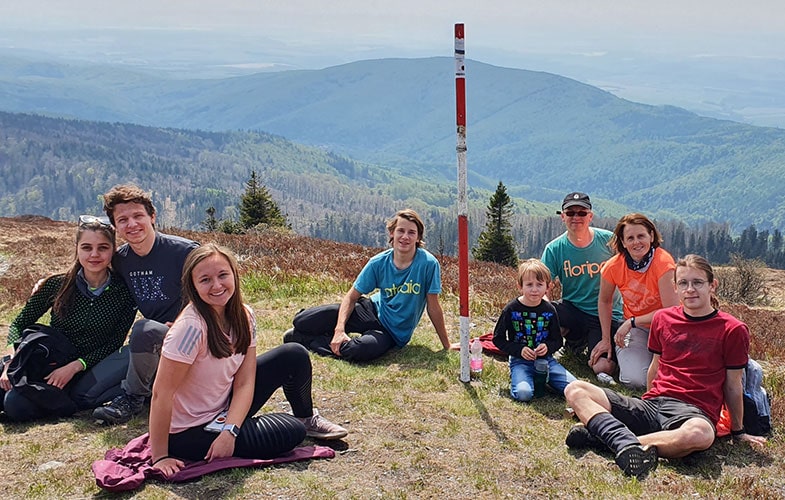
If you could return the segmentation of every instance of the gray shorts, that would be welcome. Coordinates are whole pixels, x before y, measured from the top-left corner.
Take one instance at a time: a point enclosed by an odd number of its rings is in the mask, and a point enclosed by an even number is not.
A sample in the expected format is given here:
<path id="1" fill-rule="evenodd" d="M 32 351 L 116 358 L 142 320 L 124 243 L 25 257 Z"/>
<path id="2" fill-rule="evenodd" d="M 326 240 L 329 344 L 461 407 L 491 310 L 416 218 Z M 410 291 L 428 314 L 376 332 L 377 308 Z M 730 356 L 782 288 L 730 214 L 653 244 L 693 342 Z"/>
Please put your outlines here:
<path id="1" fill-rule="evenodd" d="M 638 436 L 660 431 L 677 429 L 690 419 L 695 418 L 701 418 L 708 422 L 716 432 L 714 425 L 708 417 L 696 406 L 674 398 L 666 397 L 657 397 L 644 400 L 622 395 L 610 389 L 604 388 L 603 389 L 611 405 L 611 414 L 629 428 L 634 434 Z"/>

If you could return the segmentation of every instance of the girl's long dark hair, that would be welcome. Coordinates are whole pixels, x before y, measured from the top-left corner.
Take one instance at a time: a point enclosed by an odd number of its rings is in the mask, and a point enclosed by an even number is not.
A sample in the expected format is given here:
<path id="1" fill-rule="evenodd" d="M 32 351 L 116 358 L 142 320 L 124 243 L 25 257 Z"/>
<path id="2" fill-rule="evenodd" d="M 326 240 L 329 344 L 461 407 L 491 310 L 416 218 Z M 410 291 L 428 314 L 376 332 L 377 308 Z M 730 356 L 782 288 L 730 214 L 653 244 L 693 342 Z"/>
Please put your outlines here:
<path id="1" fill-rule="evenodd" d="M 76 282 L 77 274 L 82 268 L 78 258 L 78 247 L 83 235 L 85 231 L 90 231 L 102 233 L 112 245 L 112 251 L 114 252 L 116 245 L 115 231 L 113 227 L 95 221 L 78 225 L 76 237 L 75 254 L 74 263 L 67 273 L 54 299 L 52 307 L 52 313 L 61 317 L 67 315 L 74 302 L 75 294 L 78 293 L 76 289 Z M 50 276 L 47 280 L 51 279 L 55 276 Z"/>
<path id="2" fill-rule="evenodd" d="M 209 243 L 191 251 L 184 264 L 182 278 L 183 299 L 186 303 L 190 302 L 204 319 L 207 326 L 207 338 L 209 351 L 215 358 L 225 358 L 237 353 L 246 354 L 251 342 L 252 333 L 249 318 L 242 299 L 237 261 L 229 250 L 213 243 Z M 233 344 L 227 333 L 222 330 L 222 324 L 214 309 L 202 300 L 194 285 L 192 275 L 195 267 L 204 260 L 215 255 L 219 255 L 226 259 L 232 271 L 235 287 L 234 293 L 225 306 L 225 324 L 233 335 Z"/>

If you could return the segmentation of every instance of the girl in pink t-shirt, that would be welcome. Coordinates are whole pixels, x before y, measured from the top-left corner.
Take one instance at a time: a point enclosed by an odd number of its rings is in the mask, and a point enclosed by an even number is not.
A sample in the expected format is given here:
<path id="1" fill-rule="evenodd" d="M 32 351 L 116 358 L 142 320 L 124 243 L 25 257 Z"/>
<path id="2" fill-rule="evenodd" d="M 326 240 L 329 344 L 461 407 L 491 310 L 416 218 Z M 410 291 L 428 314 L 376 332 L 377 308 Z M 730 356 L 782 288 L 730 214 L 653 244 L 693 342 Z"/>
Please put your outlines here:
<path id="1" fill-rule="evenodd" d="M 242 301 L 236 260 L 228 250 L 211 243 L 193 250 L 184 263 L 183 295 L 188 303 L 172 325 L 165 338 L 151 401 L 149 428 L 153 465 L 169 477 L 185 466 L 183 460 L 198 461 L 233 456 L 245 458 L 272 458 L 290 450 L 299 444 L 306 435 L 326 439 L 337 439 L 346 436 L 347 430 L 320 417 L 312 405 L 310 356 L 300 344 L 285 344 L 256 357 L 255 320 L 252 310 Z M 283 389 L 295 415 L 276 413 L 254 416 L 279 386 Z"/>

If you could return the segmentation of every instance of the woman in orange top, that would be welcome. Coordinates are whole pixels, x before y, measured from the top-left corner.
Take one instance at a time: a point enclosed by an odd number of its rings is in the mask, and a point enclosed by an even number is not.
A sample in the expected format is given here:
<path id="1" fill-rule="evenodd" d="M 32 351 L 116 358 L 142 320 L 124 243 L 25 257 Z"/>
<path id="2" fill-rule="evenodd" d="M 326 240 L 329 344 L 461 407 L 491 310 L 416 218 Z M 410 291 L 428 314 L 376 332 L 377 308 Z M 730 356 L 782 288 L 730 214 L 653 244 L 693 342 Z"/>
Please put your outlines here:
<path id="1" fill-rule="evenodd" d="M 632 213 L 622 217 L 617 224 L 609 244 L 617 253 L 603 264 L 601 272 L 602 277 L 598 302 L 599 317 L 602 330 L 601 349 L 596 349 L 597 356 L 607 351 L 609 360 L 615 343 L 620 382 L 630 387 L 646 387 L 647 372 L 652 356 L 648 349 L 648 331 L 654 312 L 661 308 L 678 305 L 679 301 L 673 285 L 675 269 L 674 258 L 661 247 L 662 238 L 652 221 L 642 214 Z M 611 332 L 612 299 L 617 288 L 620 292 L 624 301 L 623 308 L 625 320 L 615 332 Z M 612 341 L 611 333 L 615 334 Z"/>

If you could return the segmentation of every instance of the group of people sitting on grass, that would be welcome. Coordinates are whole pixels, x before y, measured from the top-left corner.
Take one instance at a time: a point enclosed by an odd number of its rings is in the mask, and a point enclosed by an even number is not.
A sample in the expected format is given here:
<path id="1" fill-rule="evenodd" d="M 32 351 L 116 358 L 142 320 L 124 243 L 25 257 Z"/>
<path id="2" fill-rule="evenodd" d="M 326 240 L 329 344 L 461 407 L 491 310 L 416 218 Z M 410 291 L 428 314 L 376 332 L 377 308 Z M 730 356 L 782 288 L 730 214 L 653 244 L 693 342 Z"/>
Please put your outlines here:
<path id="1" fill-rule="evenodd" d="M 460 349 L 450 342 L 439 297 L 441 281 L 439 261 L 424 248 L 424 224 L 415 211 L 401 209 L 387 223 L 390 248 L 370 258 L 340 302 L 298 311 L 280 346 L 256 355 L 256 322 L 252 309 L 243 302 L 236 259 L 228 249 L 157 232 L 155 226 L 156 211 L 149 195 L 134 185 L 119 185 L 104 195 L 105 217 L 81 216 L 77 227 L 75 261 L 70 271 L 42 280 L 9 328 L 7 352 L 0 377 L 0 406 L 9 420 L 22 421 L 92 409 L 97 422 L 123 424 L 142 412 L 145 401 L 150 398 L 149 431 L 153 466 L 169 477 L 189 462 L 223 457 L 270 458 L 293 449 L 307 436 L 318 439 L 342 439 L 348 431 L 321 416 L 313 406 L 310 351 L 354 362 L 368 362 L 408 343 L 425 310 L 445 351 Z M 547 361 L 549 387 L 563 395 L 581 422 L 569 430 L 566 442 L 570 448 L 609 447 L 623 473 L 642 479 L 656 467 L 658 456 L 679 457 L 712 446 L 723 403 L 731 414 L 731 435 L 760 445 L 765 439 L 747 434 L 743 427 L 742 374 L 749 357 L 749 332 L 743 323 L 716 308 L 714 271 L 705 259 L 691 254 L 677 262 L 660 246 L 662 239 L 654 224 L 640 213 L 623 216 L 613 232 L 591 227 L 592 205 L 588 195 L 575 192 L 566 196 L 559 212 L 567 231 L 546 246 L 541 259 L 529 259 L 520 264 L 517 282 L 520 295 L 505 305 L 494 330 L 493 343 L 509 356 L 512 398 L 527 402 L 534 396 L 535 360 Z M 577 379 L 556 360 L 563 349 L 584 357 L 602 382 L 615 383 L 614 374 L 624 385 L 647 388 L 641 399 L 625 397 L 612 390 Z M 68 359 L 35 381 L 36 342 L 68 345 Z M 293 413 L 257 413 L 277 388 L 282 388 Z M 562 300 L 547 300 L 554 279 L 561 283 Z M 52 313 L 49 327 L 35 323 L 48 311 Z M 60 397 L 40 398 L 41 386 Z M 126 243 L 116 249 L 115 231 Z"/>

